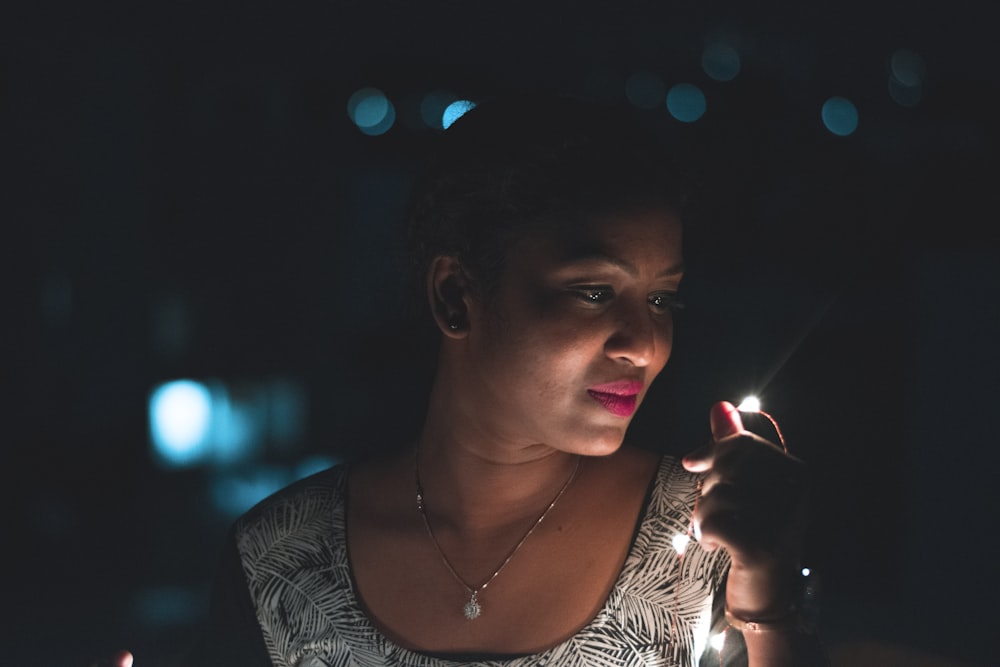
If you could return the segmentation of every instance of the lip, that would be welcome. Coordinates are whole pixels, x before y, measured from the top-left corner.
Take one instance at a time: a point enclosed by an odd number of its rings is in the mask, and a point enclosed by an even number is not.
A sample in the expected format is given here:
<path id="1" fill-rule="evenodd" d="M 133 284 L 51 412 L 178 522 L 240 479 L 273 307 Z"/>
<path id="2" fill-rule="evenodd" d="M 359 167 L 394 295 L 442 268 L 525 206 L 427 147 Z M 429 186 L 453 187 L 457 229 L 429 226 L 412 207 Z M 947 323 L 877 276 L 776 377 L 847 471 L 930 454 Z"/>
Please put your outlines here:
<path id="1" fill-rule="evenodd" d="M 634 380 L 622 380 L 593 386 L 587 389 L 588 394 L 613 414 L 620 417 L 629 417 L 637 410 L 638 396 L 643 387 L 643 382 Z"/>

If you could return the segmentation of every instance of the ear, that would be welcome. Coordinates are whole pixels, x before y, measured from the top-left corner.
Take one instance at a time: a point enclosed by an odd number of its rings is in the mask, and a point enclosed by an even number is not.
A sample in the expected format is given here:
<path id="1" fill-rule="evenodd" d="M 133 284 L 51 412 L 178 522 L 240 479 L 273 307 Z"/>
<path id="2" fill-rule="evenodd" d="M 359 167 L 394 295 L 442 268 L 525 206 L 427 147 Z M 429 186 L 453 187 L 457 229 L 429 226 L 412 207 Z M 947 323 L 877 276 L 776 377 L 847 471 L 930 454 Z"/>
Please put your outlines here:
<path id="1" fill-rule="evenodd" d="M 438 327 L 445 336 L 454 339 L 464 338 L 468 333 L 468 315 L 469 281 L 462 266 L 456 257 L 444 255 L 434 258 L 428 271 L 428 294 L 432 315 Z"/>

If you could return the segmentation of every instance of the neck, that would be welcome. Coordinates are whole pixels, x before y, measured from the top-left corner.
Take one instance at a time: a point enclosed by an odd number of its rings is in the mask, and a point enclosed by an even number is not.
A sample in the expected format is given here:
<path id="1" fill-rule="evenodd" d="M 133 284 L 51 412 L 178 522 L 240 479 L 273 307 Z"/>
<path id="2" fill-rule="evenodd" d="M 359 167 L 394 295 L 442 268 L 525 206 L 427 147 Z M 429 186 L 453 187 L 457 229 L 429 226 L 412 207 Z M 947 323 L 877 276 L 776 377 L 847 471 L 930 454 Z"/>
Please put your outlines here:
<path id="1" fill-rule="evenodd" d="M 416 461 L 428 511 L 439 525 L 464 532 L 493 529 L 511 523 L 523 522 L 526 517 L 535 515 L 545 507 L 569 478 L 577 464 L 578 457 L 540 443 L 520 443 L 503 441 L 477 429 L 474 421 L 456 419 L 451 403 L 436 383 L 431 395 L 428 418 L 420 437 Z"/>

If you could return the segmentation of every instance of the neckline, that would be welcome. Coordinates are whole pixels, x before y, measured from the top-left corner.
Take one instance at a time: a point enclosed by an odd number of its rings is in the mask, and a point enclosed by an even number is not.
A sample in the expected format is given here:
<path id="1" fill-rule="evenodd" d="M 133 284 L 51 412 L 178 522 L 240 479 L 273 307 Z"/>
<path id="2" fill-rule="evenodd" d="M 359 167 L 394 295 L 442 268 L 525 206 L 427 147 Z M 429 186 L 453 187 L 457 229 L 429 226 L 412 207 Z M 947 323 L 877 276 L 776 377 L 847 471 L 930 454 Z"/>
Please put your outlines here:
<path id="1" fill-rule="evenodd" d="M 341 502 L 337 503 L 332 510 L 334 514 L 334 543 L 341 552 L 339 560 L 344 563 L 347 573 L 349 606 L 358 610 L 366 634 L 374 640 L 379 655 L 384 657 L 391 655 L 405 659 L 407 664 L 417 664 L 422 660 L 438 660 L 446 662 L 467 662 L 472 661 L 511 662 L 528 659 L 536 660 L 559 652 L 576 638 L 594 631 L 603 619 L 614 612 L 613 602 L 614 594 L 640 561 L 646 545 L 639 543 L 638 537 L 653 519 L 649 512 L 651 501 L 668 471 L 669 458 L 661 455 L 650 480 L 638 515 L 625 558 L 607 597 L 593 618 L 564 639 L 545 649 L 534 653 L 519 653 L 501 654 L 485 652 L 440 652 L 409 649 L 391 640 L 372 619 L 358 592 L 358 588 L 348 546 L 348 516 L 350 466 L 346 466 L 339 482 Z"/>

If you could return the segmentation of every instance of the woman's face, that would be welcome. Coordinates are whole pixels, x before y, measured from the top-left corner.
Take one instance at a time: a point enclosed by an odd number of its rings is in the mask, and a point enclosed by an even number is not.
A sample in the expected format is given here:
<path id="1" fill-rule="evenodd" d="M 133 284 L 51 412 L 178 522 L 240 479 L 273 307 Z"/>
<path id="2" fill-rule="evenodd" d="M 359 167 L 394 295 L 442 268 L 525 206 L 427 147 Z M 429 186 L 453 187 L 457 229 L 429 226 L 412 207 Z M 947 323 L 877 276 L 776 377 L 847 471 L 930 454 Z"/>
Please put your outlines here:
<path id="1" fill-rule="evenodd" d="M 495 297 L 486 301 L 471 300 L 462 376 L 471 379 L 465 399 L 478 427 L 485 428 L 499 441 L 525 445 L 541 444 L 559 450 L 591 455 L 611 454 L 620 446 L 631 417 L 670 355 L 673 324 L 671 310 L 682 274 L 681 227 L 676 217 L 666 209 L 655 208 L 636 212 L 613 214 L 574 229 L 525 237 L 510 250 Z"/>

